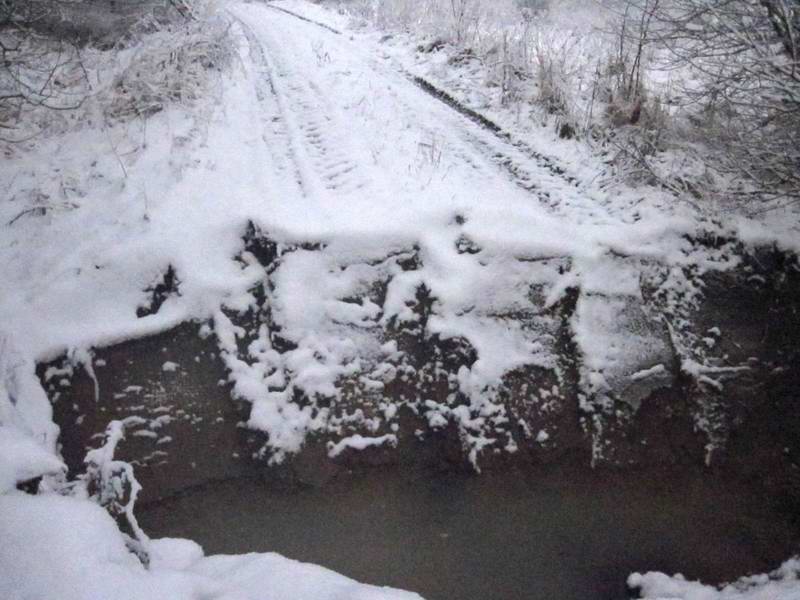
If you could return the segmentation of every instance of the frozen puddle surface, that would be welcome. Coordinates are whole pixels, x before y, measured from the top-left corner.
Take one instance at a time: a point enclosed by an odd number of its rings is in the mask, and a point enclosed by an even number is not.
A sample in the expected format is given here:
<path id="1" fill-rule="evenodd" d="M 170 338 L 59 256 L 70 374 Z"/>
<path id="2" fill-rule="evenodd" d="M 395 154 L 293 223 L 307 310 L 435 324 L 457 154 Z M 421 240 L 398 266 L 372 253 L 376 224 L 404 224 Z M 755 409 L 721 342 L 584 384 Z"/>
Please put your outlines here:
<path id="1" fill-rule="evenodd" d="M 397 469 L 375 470 L 359 476 L 340 477 L 322 488 L 289 488 L 254 477 L 212 484 L 139 508 L 139 521 L 152 536 L 189 537 L 199 542 L 209 554 L 275 551 L 292 558 L 319 564 L 364 582 L 414 590 L 429 600 L 491 599 L 495 600 L 608 599 L 627 598 L 625 579 L 632 571 L 659 570 L 717 582 L 771 569 L 792 552 L 799 533 L 752 492 L 719 477 L 687 473 L 615 473 L 563 468 L 520 473 L 486 474 L 479 477 L 409 473 Z"/>

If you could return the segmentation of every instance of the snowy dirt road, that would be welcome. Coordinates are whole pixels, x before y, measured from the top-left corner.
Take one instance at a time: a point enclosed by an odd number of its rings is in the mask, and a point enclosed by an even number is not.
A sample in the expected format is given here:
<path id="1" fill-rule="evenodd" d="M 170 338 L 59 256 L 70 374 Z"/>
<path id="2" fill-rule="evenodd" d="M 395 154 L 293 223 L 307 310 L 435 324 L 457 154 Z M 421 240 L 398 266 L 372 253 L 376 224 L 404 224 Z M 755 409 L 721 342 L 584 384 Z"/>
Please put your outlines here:
<path id="1" fill-rule="evenodd" d="M 361 217 L 379 230 L 392 222 L 397 210 L 414 209 L 411 217 L 416 224 L 425 221 L 418 208 L 452 209 L 452 195 L 470 189 L 474 197 L 497 194 L 506 196 L 509 180 L 531 193 L 538 202 L 531 203 L 575 218 L 581 210 L 596 221 L 606 213 L 586 189 L 580 195 L 571 188 L 580 186 L 554 159 L 548 159 L 492 130 L 492 124 L 481 126 L 445 106 L 408 83 L 415 80 L 399 68 L 348 37 L 270 7 L 247 8 L 232 11 L 244 26 L 257 74 L 264 79 L 256 83 L 265 114 L 265 143 L 278 148 L 275 156 L 279 174 L 293 174 L 301 195 L 320 201 L 319 206 L 335 212 L 342 209 L 329 195 L 369 211 Z M 395 203 L 407 193 L 406 202 Z M 343 210 L 349 218 L 351 209 Z"/>
<path id="2" fill-rule="evenodd" d="M 254 5 L 231 10 L 243 25 L 254 66 L 258 96 L 264 111 L 264 142 L 274 149 L 278 175 L 293 174 L 298 193 L 310 203 L 306 210 L 319 209 L 324 220 L 339 212 L 350 225 L 367 224 L 378 233 L 414 225 L 419 231 L 431 210 L 444 217 L 478 197 L 514 198 L 536 211 L 551 207 L 572 215 L 579 204 L 595 219 L 605 212 L 586 194 L 576 194 L 567 175 L 552 172 L 553 166 L 543 167 L 537 160 L 434 99 L 410 83 L 410 77 L 349 38 L 265 5 Z M 509 182 L 528 188 L 539 202 L 509 192 Z M 453 203 L 453 195 L 464 195 L 465 189 L 470 192 L 463 201 Z M 501 171 L 505 164 L 517 177 Z M 354 214 L 362 217 L 350 224 Z M 537 194 L 539 187 L 549 192 Z"/>

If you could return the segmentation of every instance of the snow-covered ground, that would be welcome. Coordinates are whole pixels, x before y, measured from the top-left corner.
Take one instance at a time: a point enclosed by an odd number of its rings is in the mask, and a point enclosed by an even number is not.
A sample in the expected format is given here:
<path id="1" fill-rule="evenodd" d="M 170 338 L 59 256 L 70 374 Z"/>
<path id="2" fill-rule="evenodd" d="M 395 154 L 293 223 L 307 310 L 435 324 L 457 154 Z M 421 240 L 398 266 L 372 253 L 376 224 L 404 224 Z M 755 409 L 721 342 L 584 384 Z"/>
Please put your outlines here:
<path id="1" fill-rule="evenodd" d="M 633 574 L 629 578 L 628 583 L 630 587 L 639 591 L 640 597 L 649 600 L 794 600 L 800 597 L 800 562 L 796 558 L 787 561 L 772 573 L 745 577 L 733 583 L 717 588 L 694 581 L 688 581 L 680 575 L 670 577 L 662 573 Z"/>
<path id="2" fill-rule="evenodd" d="M 4 599 L 105 600 L 112 598 L 120 600 L 299 600 L 420 600 L 416 594 L 360 584 L 323 568 L 290 560 L 275 554 L 254 554 L 234 556 L 205 556 L 198 545 L 188 540 L 172 539 L 151 540 L 148 544 L 150 561 L 147 569 L 127 548 L 113 520 L 102 508 L 91 502 L 57 495 L 28 496 L 18 491 L 0 495 L 0 592 Z"/>
<path id="3" fill-rule="evenodd" d="M 217 337 L 237 396 L 253 404 L 248 426 L 267 432 L 273 461 L 299 450 L 310 433 L 339 433 L 329 453 L 396 442 L 396 407 L 381 401 L 375 414 L 331 410 L 314 399 L 339 398 L 343 381 L 373 393 L 398 376 L 400 348 L 390 332 L 421 321 L 416 299 L 423 288 L 434 302 L 424 324 L 427 335 L 468 341 L 478 360 L 454 374 L 452 383 L 466 402 L 423 403 L 430 424 L 456 422 L 475 466 L 484 447 L 495 445 L 513 451 L 514 439 L 495 434 L 510 417 L 493 396 L 505 373 L 528 364 L 555 371 L 556 319 L 551 312 L 572 288 L 580 291 L 571 325 L 582 361 L 580 376 L 588 411 L 601 410 L 610 394 L 624 394 L 633 382 L 672 375 L 662 332 L 647 324 L 640 281 L 651 278 L 689 303 L 696 289 L 679 275 L 685 266 L 699 273 L 736 267 L 737 258 L 719 249 L 697 246 L 690 239 L 709 232 L 753 243 L 773 242 L 793 251 L 800 246 L 794 223 L 756 222 L 733 217 L 721 225 L 663 192 L 604 186 L 604 165 L 579 147 L 533 131 L 523 140 L 501 136 L 445 105 L 411 81 L 413 62 L 406 47 L 388 46 L 377 32 L 346 32 L 347 18 L 299 0 L 275 4 L 331 26 L 326 29 L 261 3 L 226 4 L 239 53 L 234 68 L 194 107 L 170 106 L 142 122 L 98 127 L 85 123 L 58 135 L 47 135 L 4 158 L 0 172 L 7 200 L 0 205 L 0 315 L 0 526 L 0 589 L 11 597 L 105 598 L 111 586 L 118 598 L 410 598 L 414 595 L 362 586 L 326 571 L 273 556 L 207 557 L 189 541 L 148 541 L 149 571 L 128 552 L 110 517 L 86 501 L 52 495 L 30 498 L 12 490 L 17 483 L 48 472 L 56 483 L 62 476 L 49 402 L 35 374 L 35 364 L 66 353 L 75 368 L 94 369 L 91 348 L 163 331 L 189 319 L 204 322 Z M 634 580 L 650 597 L 711 598 L 711 591 L 653 574 Z M 266 324 L 250 340 L 236 322 L 236 315 L 261 308 L 255 291 L 267 291 L 270 317 L 284 344 L 280 349 Z M 179 283 L 154 314 L 139 312 L 171 267 Z M 264 265 L 242 240 L 251 229 L 274 244 L 279 261 Z M 779 583 L 762 581 L 763 593 L 793 594 L 791 562 Z M 704 366 L 687 360 L 684 370 L 711 378 Z M 297 404 L 298 390 L 310 402 Z"/>

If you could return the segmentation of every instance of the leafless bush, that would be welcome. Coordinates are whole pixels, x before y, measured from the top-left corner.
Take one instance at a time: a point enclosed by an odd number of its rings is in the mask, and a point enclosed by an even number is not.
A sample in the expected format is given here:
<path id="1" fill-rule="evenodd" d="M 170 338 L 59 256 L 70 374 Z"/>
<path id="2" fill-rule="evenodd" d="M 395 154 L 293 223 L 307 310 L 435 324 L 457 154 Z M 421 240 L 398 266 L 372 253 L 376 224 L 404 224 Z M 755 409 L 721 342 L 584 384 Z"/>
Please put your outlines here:
<path id="1" fill-rule="evenodd" d="M 41 108 L 52 110 L 65 110 L 77 108 L 82 103 L 87 91 L 80 51 L 72 41 L 55 38 L 38 30 L 36 26 L 46 19 L 54 19 L 60 9 L 58 3 L 33 1 L 24 3 L 2 0 L 0 4 L 0 140 L 13 141 L 25 138 L 32 130 L 28 127 L 23 127 L 24 120 Z"/>
<path id="2" fill-rule="evenodd" d="M 537 100 L 548 114 L 564 117 L 570 114 L 570 97 L 569 82 L 572 74 L 570 62 L 571 54 L 568 43 L 557 44 L 540 34 L 538 34 L 534 43 L 534 62 L 537 81 Z"/>
<path id="3" fill-rule="evenodd" d="M 55 113 L 78 109 L 89 99 L 109 119 L 119 119 L 149 115 L 159 111 L 169 102 L 190 102 L 199 97 L 210 71 L 223 69 L 229 61 L 232 44 L 227 37 L 227 26 L 222 19 L 213 17 L 213 6 L 211 0 L 170 0 L 166 2 L 113 3 L 106 0 L 25 0 L 0 0 L 0 142 L 17 142 L 27 139 L 60 121 Z M 107 73 L 116 73 L 110 81 Z"/>
<path id="4" fill-rule="evenodd" d="M 619 124 L 621 114 L 628 112 L 632 102 L 641 109 L 653 109 L 642 90 L 642 62 L 637 58 L 651 51 L 651 72 L 669 73 L 675 82 L 670 92 L 672 111 L 670 144 L 682 150 L 702 148 L 702 161 L 717 177 L 706 178 L 708 183 L 727 181 L 724 189 L 706 189 L 709 194 L 722 193 L 750 204 L 755 198 L 795 202 L 800 200 L 800 93 L 800 3 L 788 0 L 623 0 L 622 15 L 639 15 L 638 20 L 627 18 L 619 21 L 616 33 L 620 41 L 618 81 L 615 87 L 619 109 L 611 118 Z M 641 165 L 654 156 L 654 152 L 641 152 L 643 135 L 636 140 Z"/>
<path id="5" fill-rule="evenodd" d="M 385 29 L 409 30 L 438 38 L 460 48 L 469 47 L 473 48 L 481 43 L 481 38 L 489 37 L 488 45 L 495 45 L 499 40 L 495 35 L 500 15 L 507 14 L 512 11 L 518 14 L 515 0 L 493 0 L 489 2 L 482 0 L 395 0 L 384 1 L 363 0 L 338 0 L 341 7 L 352 14 Z"/>
<path id="6" fill-rule="evenodd" d="M 110 119 L 126 119 L 139 116 L 146 117 L 161 111 L 166 104 L 173 102 L 191 104 L 204 94 L 210 72 L 224 70 L 231 62 L 233 45 L 229 37 L 229 23 L 221 17 L 211 17 L 203 20 L 190 21 L 177 30 L 162 26 L 157 22 L 149 20 L 139 26 L 148 32 L 143 35 L 131 58 L 115 78 L 112 86 L 107 95 L 108 99 L 104 113 Z"/>

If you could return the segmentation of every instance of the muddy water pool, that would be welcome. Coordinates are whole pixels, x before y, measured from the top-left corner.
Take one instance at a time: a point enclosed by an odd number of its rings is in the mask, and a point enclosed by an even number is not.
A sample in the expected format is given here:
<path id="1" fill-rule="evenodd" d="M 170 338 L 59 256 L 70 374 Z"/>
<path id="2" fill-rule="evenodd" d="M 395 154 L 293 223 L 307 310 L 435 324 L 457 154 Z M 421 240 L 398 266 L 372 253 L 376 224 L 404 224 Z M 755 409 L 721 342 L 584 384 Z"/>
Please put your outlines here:
<path id="1" fill-rule="evenodd" d="M 572 600 L 628 598 L 625 579 L 632 570 L 663 570 L 718 583 L 746 573 L 769 570 L 798 550 L 799 531 L 790 526 L 786 515 L 775 512 L 757 492 L 708 472 L 686 470 L 622 472 L 567 467 L 511 471 L 474 476 L 411 471 L 393 467 L 339 477 L 321 487 L 280 485 L 255 476 L 204 485 L 144 506 L 138 511 L 140 522 L 152 536 L 191 537 L 209 553 L 278 552 L 295 559 L 320 564 L 361 581 L 416 591 L 429 600 L 491 599 L 496 600 Z"/>

